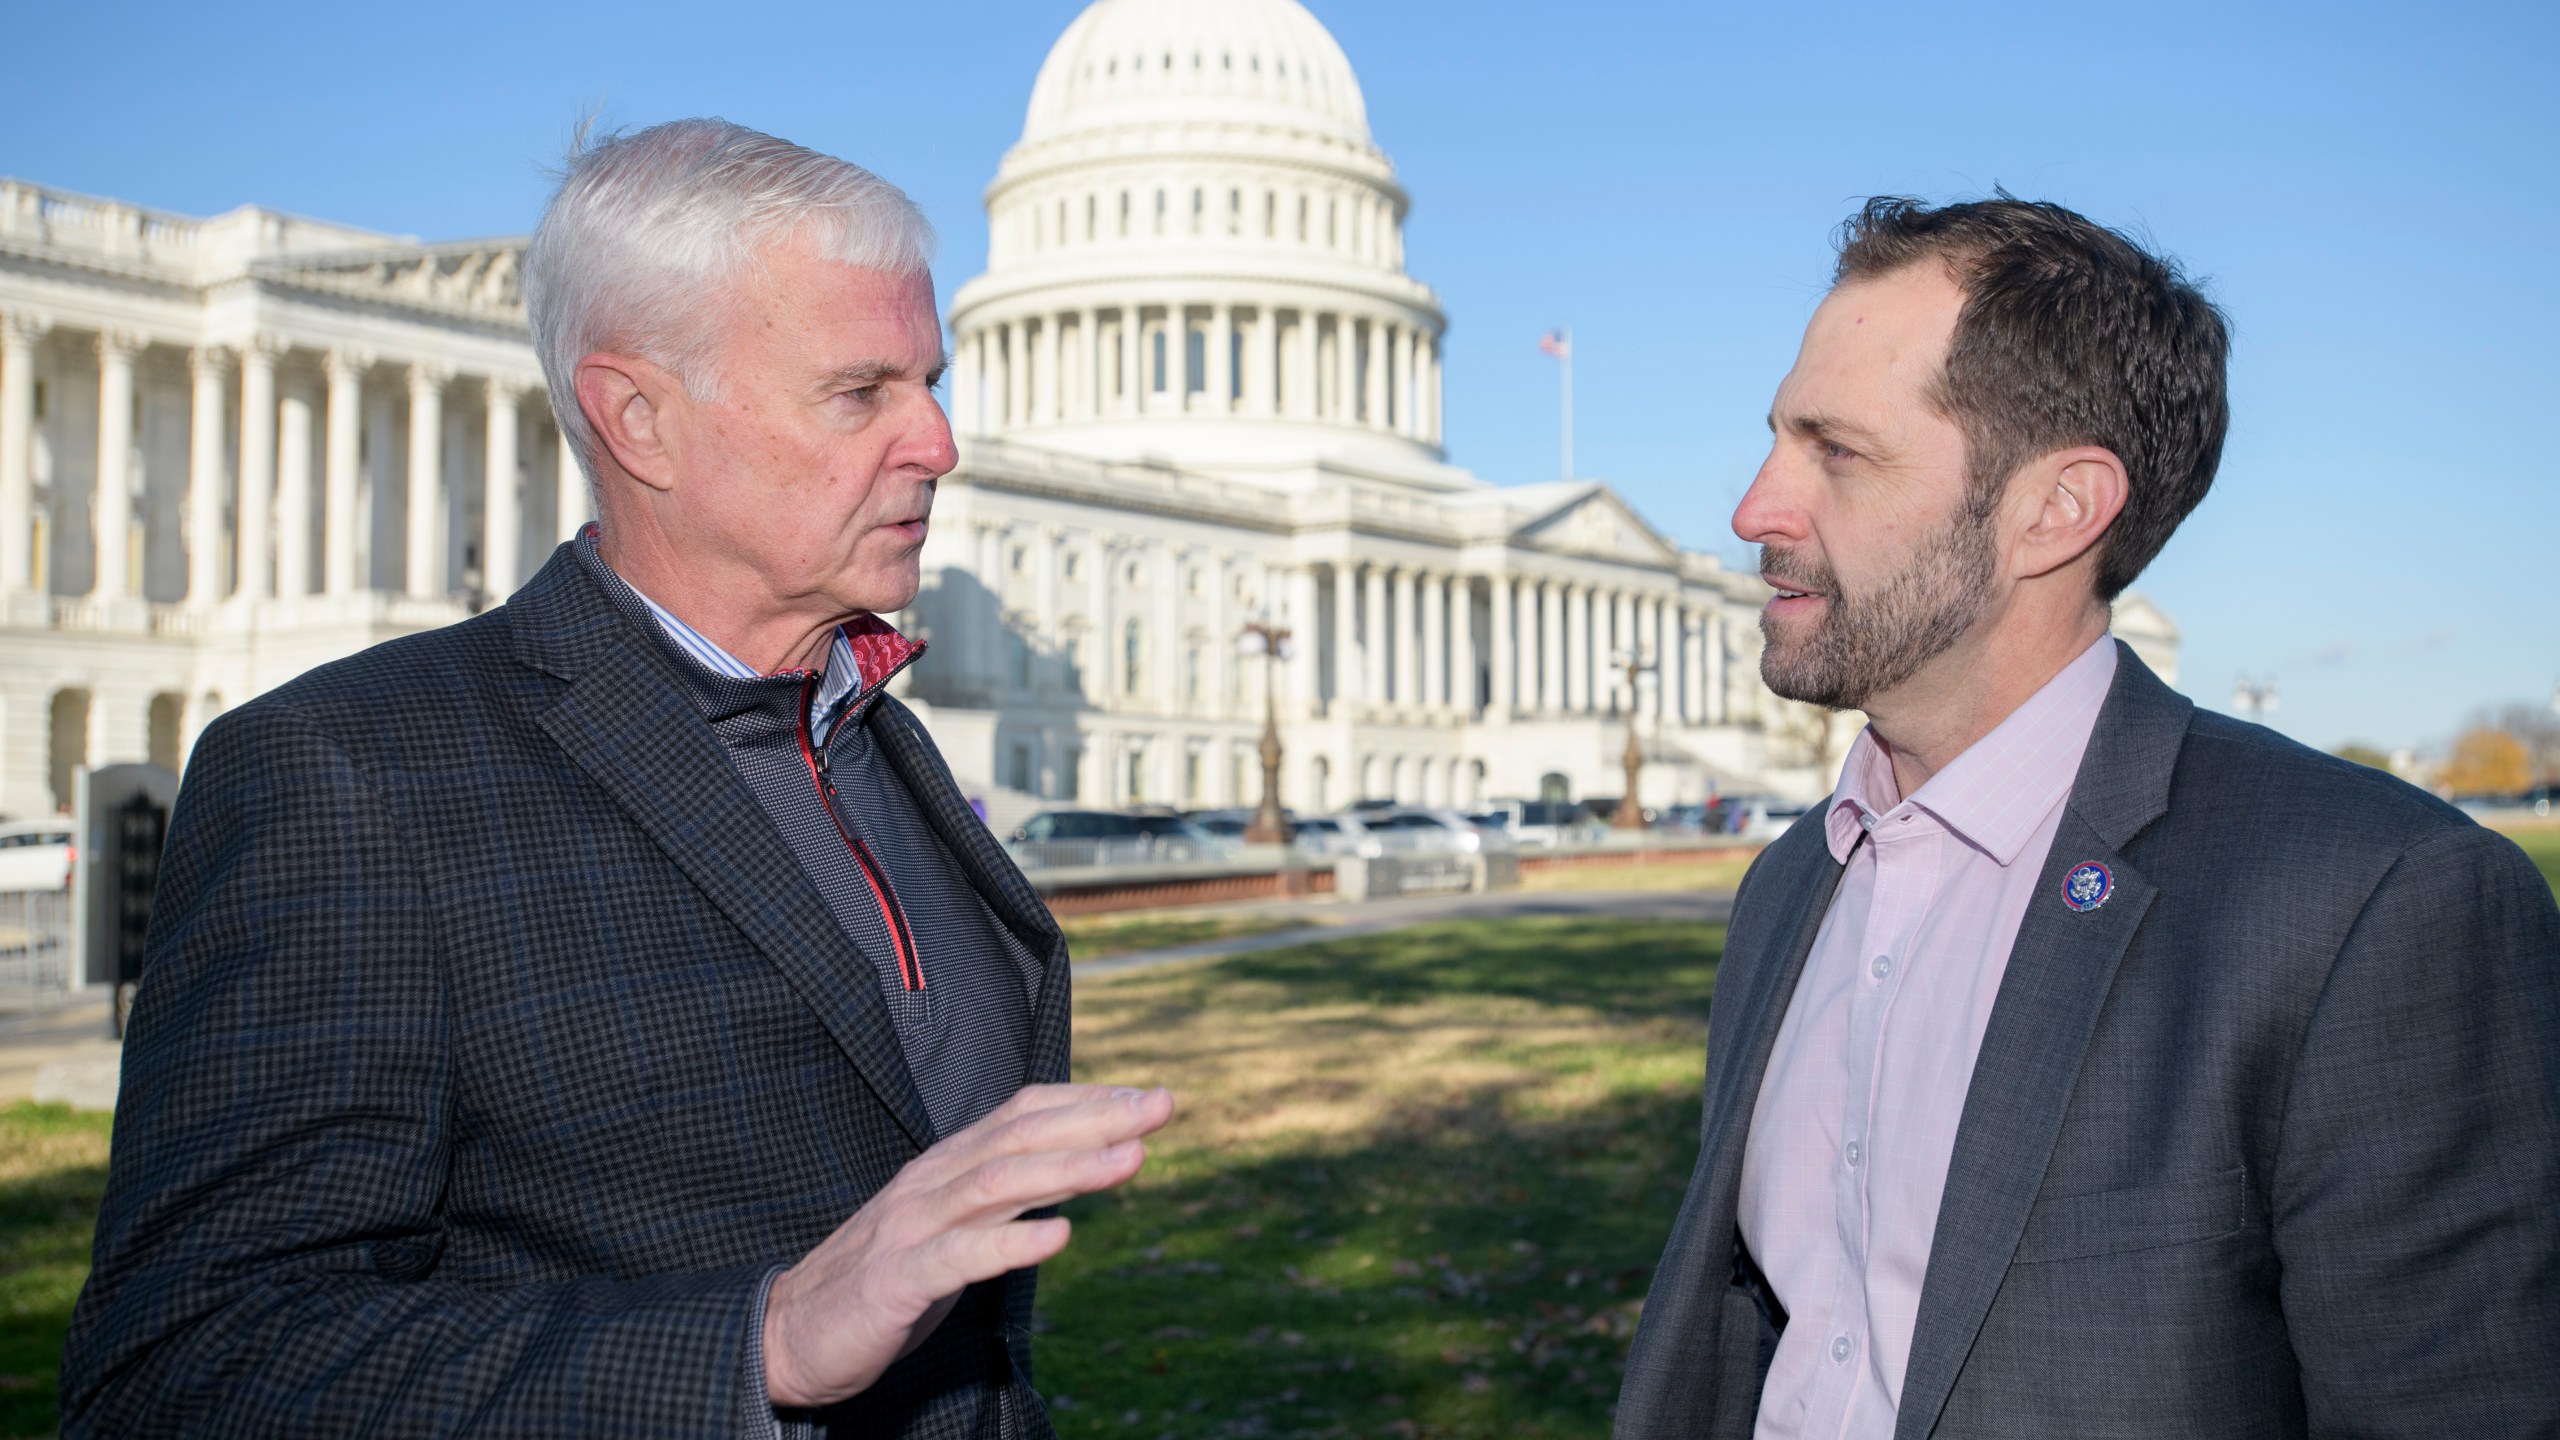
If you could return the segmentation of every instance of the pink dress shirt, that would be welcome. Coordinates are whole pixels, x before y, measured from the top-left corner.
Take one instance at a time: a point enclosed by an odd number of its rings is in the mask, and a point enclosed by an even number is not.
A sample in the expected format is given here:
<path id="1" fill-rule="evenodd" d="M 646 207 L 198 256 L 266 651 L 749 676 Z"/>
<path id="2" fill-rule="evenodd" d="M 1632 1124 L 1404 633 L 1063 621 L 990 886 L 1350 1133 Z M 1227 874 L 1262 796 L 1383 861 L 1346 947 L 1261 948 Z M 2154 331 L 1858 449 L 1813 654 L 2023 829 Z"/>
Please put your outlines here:
<path id="1" fill-rule="evenodd" d="M 1747 1138 L 1737 1216 L 1744 1241 L 1789 1316 L 1761 1400 L 1755 1440 L 1890 1440 L 1946 1177 L 1980 1042 L 2027 906 L 2063 900 L 2035 892 L 2075 775 L 2117 667 L 2114 639 L 2104 635 L 2001 723 L 1906 799 L 1900 798 L 1889 759 L 1869 731 L 1855 741 L 1821 823 L 1844 872 L 1776 1037 Z"/>

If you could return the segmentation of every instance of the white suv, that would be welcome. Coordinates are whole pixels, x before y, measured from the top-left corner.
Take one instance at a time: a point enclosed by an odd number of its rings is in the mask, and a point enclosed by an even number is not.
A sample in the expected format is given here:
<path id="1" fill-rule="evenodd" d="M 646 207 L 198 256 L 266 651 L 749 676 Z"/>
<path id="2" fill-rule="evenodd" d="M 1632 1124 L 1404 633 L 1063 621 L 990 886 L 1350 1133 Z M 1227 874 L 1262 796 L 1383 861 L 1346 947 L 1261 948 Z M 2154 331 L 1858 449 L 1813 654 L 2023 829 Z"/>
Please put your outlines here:
<path id="1" fill-rule="evenodd" d="M 69 888 L 76 853 L 72 823 L 68 818 L 0 823 L 0 893 L 61 890 Z"/>

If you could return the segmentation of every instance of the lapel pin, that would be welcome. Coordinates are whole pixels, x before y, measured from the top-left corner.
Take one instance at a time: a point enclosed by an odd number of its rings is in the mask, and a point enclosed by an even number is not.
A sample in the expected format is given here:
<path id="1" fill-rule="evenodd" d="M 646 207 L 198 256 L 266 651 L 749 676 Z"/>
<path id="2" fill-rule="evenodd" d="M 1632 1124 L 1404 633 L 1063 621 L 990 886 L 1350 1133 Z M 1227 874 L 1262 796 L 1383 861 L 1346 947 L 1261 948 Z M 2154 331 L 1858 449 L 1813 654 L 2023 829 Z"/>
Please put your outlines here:
<path id="1" fill-rule="evenodd" d="M 2081 862 L 2067 873 L 2062 885 L 2062 897 L 2066 905 L 2075 912 L 2093 911 L 2103 905 L 2111 893 L 2113 882 L 2111 871 L 2102 863 L 2093 860 Z"/>

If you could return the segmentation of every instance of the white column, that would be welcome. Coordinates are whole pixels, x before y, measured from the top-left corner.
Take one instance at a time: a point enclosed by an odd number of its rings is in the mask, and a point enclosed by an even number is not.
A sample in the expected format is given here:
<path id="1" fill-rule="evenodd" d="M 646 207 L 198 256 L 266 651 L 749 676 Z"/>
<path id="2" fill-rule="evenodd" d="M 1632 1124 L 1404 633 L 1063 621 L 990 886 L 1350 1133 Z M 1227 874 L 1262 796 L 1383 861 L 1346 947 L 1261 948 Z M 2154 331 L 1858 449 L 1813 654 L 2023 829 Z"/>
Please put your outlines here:
<path id="1" fill-rule="evenodd" d="M 363 418 L 362 379 L 374 360 L 370 354 L 341 347 L 328 352 L 324 364 L 327 384 L 323 519 L 324 529 L 323 564 L 325 593 L 349 596 L 357 590 L 358 533 L 357 528 Z"/>
<path id="2" fill-rule="evenodd" d="M 314 398 L 308 378 L 297 377 L 279 382 L 278 475 L 276 513 L 277 548 L 276 553 L 277 593 L 291 599 L 311 594 L 313 584 L 312 547 L 315 511 L 313 436 Z"/>
<path id="3" fill-rule="evenodd" d="M 410 407 L 407 484 L 406 593 L 413 598 L 433 599 L 446 593 L 444 530 L 445 494 L 443 471 L 443 389 L 451 373 L 441 367 L 419 362 L 408 369 Z"/>
<path id="4" fill-rule="evenodd" d="M 1385 566 L 1373 564 L 1368 569 L 1365 588 L 1367 604 L 1361 627 L 1365 660 L 1363 697 L 1372 707 L 1383 707 L 1390 698 L 1389 688 L 1387 611 L 1389 593 Z"/>
<path id="5" fill-rule="evenodd" d="M 1366 412 L 1363 423 L 1372 430 L 1385 430 L 1387 426 L 1388 337 L 1389 329 L 1383 320 L 1373 318 L 1368 322 L 1365 349 L 1366 361 L 1364 383 Z"/>
<path id="6" fill-rule="evenodd" d="M 1418 598 L 1422 578 L 1411 567 L 1399 567 L 1394 578 L 1393 631 L 1394 696 L 1397 708 L 1407 710 L 1415 709 L 1428 702 L 1423 690 L 1419 650 L 1422 634 Z"/>
<path id="7" fill-rule="evenodd" d="M 0 594 L 24 592 L 31 587 L 34 574 L 32 460 L 33 432 L 34 346 L 50 326 L 44 319 L 20 312 L 0 317 Z"/>
<path id="8" fill-rule="evenodd" d="M 1358 403 L 1357 330 L 1352 317 L 1345 311 L 1334 316 L 1335 337 L 1333 407 L 1327 418 L 1338 424 L 1353 424 Z"/>
<path id="9" fill-rule="evenodd" d="M 1410 326 L 1402 326 L 1397 331 L 1394 419 L 1396 433 L 1418 438 L 1422 430 L 1418 420 L 1418 398 L 1422 390 L 1417 381 L 1418 332 Z"/>
<path id="10" fill-rule="evenodd" d="M 1580 661 L 1585 650 L 1586 634 L 1580 622 L 1584 617 L 1582 603 L 1583 593 L 1578 585 L 1558 584 L 1558 593 L 1560 666 L 1551 701 L 1561 713 L 1580 714 L 1584 690 L 1581 682 L 1586 676 Z"/>
<path id="11" fill-rule="evenodd" d="M 1061 362 L 1064 354 L 1061 318 L 1056 312 L 1040 316 L 1040 360 L 1035 377 L 1039 394 L 1037 419 L 1047 424 L 1066 418 L 1065 379 Z"/>
<path id="12" fill-rule="evenodd" d="M 1426 438 L 1437 446 L 1443 439 L 1442 392 L 1442 360 L 1440 340 L 1435 336 L 1428 341 L 1423 369 L 1427 392 L 1422 407 L 1426 428 Z"/>
<path id="13" fill-rule="evenodd" d="M 1101 341 L 1100 313 L 1097 308 L 1087 307 L 1079 312 L 1078 344 L 1081 355 L 1077 415 L 1081 419 L 1097 419 L 1105 414 L 1105 354 Z"/>
<path id="14" fill-rule="evenodd" d="M 1298 321 L 1284 332 L 1280 325 L 1280 315 L 1272 315 L 1272 329 L 1276 334 L 1281 357 L 1288 366 L 1288 384 L 1281 388 L 1274 411 L 1293 420 L 1313 420 L 1316 416 L 1316 316 L 1298 309 Z"/>
<path id="15" fill-rule="evenodd" d="M 1169 391 L 1172 404 L 1177 411 L 1187 411 L 1190 407 L 1192 375 L 1188 343 L 1189 333 L 1189 305 L 1177 303 L 1168 307 L 1166 323 Z"/>
<path id="16" fill-rule="evenodd" d="M 95 567 L 92 593 L 103 598 L 122 598 L 135 592 L 131 570 L 133 417 L 133 367 L 136 359 L 147 344 L 147 338 L 135 332 L 111 330 L 99 334 L 96 347 L 100 358 L 99 421 L 95 491 Z"/>
<path id="17" fill-rule="evenodd" d="M 1428 710 L 1445 713 L 1452 705 L 1446 638 L 1450 619 L 1448 602 L 1451 580 L 1447 575 L 1433 575 L 1424 579 L 1421 600 L 1422 640 L 1421 649 L 1422 682 L 1419 694 L 1420 703 Z"/>
<path id="18" fill-rule="evenodd" d="M 1703 719 L 1710 724 L 1724 724 L 1727 714 L 1725 619 L 1720 606 L 1705 617 L 1703 629 L 1705 700 Z"/>
<path id="19" fill-rule="evenodd" d="M 192 378 L 190 417 L 189 511 L 187 545 L 190 601 L 203 606 L 221 598 L 228 549 L 224 510 L 227 446 L 228 381 L 232 367 L 231 351 L 219 346 L 198 346 L 189 354 Z"/>
<path id="20" fill-rule="evenodd" d="M 566 428 L 558 426 L 555 420 L 558 448 L 556 475 L 557 494 L 556 498 L 557 542 L 564 543 L 573 540 L 596 515 L 592 488 L 579 462 L 574 443 Z"/>
<path id="21" fill-rule="evenodd" d="M 1237 378 L 1232 369 L 1234 349 L 1234 325 L 1233 306 L 1220 302 L 1212 307 L 1210 328 L 1206 340 L 1206 380 L 1210 414 L 1229 415 L 1234 409 L 1233 394 Z"/>
<path id="22" fill-rule="evenodd" d="M 1449 641 L 1451 649 L 1448 699 L 1458 719 L 1469 720 L 1477 716 L 1480 699 L 1478 684 L 1479 643 L 1477 633 L 1473 578 L 1461 574 L 1450 579 L 1447 604 L 1451 607 Z"/>
<path id="23" fill-rule="evenodd" d="M 1292 654 L 1283 666 L 1289 676 L 1286 693 L 1292 715 L 1312 717 L 1316 712 L 1319 693 L 1317 665 L 1319 651 L 1318 596 L 1316 579 L 1311 566 L 1290 566 L 1285 573 L 1286 604 L 1281 617 L 1291 632 Z"/>
<path id="24" fill-rule="evenodd" d="M 1564 682 L 1556 687 L 1556 699 L 1560 708 L 1569 714 L 1579 715 L 1591 700 L 1591 592 L 1579 585 L 1558 586 L 1564 618 Z"/>
<path id="25" fill-rule="evenodd" d="M 980 433 L 976 417 L 977 381 L 980 351 L 977 333 L 960 335 L 949 359 L 947 415 L 956 435 L 973 436 Z"/>
<path id="26" fill-rule="evenodd" d="M 1004 322 L 1004 404 L 999 429 L 1017 428 L 1026 422 L 1028 410 L 1028 333 L 1022 320 L 1012 320 Z"/>
<path id="27" fill-rule="evenodd" d="M 273 557 L 278 413 L 274 367 L 287 348 L 280 336 L 259 333 L 242 348 L 239 455 L 237 497 L 237 564 L 233 594 L 244 599 L 265 599 L 276 594 Z"/>
<path id="28" fill-rule="evenodd" d="M 1144 384 L 1143 351 L 1144 332 L 1141 307 L 1133 302 L 1122 307 L 1116 329 L 1120 386 L 1115 413 L 1125 416 L 1139 414 L 1143 407 Z"/>
<path id="29" fill-rule="evenodd" d="M 1654 703 L 1649 709 L 1657 726 L 1670 718 L 1677 707 L 1672 700 L 1672 686 L 1679 678 L 1679 615 L 1657 594 L 1651 602 L 1654 613 L 1654 664 L 1662 667 L 1654 675 Z M 1664 618 L 1668 618 L 1673 628 L 1664 628 Z"/>
<path id="30" fill-rule="evenodd" d="M 520 397 L 526 387 L 515 378 L 492 375 L 486 379 L 486 424 L 484 454 L 482 560 L 483 586 L 493 601 L 502 602 L 517 588 L 522 521 L 519 463 Z"/>
<path id="31" fill-rule="evenodd" d="M 1334 699 L 1337 706 L 1345 706 L 1361 694 L 1357 613 L 1357 582 L 1354 565 L 1347 559 L 1333 564 L 1334 598 L 1333 653 L 1334 665 Z"/>
<path id="32" fill-rule="evenodd" d="M 1489 577 L 1488 608 L 1490 691 L 1487 707 L 1487 718 L 1497 723 L 1508 722 L 1517 706 L 1517 695 L 1514 599 L 1518 582 L 1514 577 L 1499 573 Z"/>

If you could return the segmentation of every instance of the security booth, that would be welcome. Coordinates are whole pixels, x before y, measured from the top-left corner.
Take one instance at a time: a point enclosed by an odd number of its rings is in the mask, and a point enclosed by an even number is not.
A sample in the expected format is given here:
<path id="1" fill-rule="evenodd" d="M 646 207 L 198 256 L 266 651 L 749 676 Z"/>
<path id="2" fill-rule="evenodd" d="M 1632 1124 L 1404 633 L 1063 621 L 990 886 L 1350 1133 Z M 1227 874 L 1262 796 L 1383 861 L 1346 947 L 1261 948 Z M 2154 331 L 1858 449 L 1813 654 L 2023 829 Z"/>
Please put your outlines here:
<path id="1" fill-rule="evenodd" d="M 79 849 L 73 870 L 73 950 L 85 985 L 110 987 L 112 1033 L 121 1038 L 143 975 L 143 963 L 163 846 L 179 781 L 171 770 L 150 764 L 119 764 L 83 772 L 75 789 L 74 827 Z"/>

